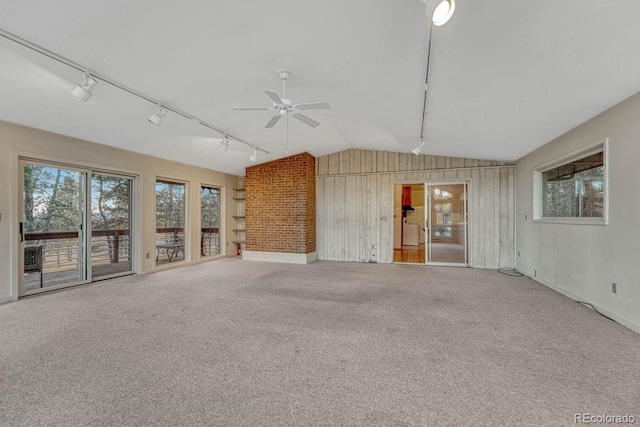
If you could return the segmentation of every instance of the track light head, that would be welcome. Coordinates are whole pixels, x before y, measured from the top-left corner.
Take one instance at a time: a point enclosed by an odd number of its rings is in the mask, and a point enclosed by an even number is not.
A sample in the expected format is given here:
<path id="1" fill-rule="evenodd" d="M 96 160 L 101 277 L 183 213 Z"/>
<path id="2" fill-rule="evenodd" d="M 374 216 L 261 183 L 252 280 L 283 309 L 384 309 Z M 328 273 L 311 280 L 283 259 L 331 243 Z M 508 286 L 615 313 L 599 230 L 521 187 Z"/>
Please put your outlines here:
<path id="1" fill-rule="evenodd" d="M 411 150 L 415 155 L 420 155 L 424 146 L 425 143 L 424 142 L 422 138 L 421 138 L 419 143 L 416 147 Z"/>
<path id="2" fill-rule="evenodd" d="M 425 12 L 428 18 L 432 20 L 434 26 L 441 26 L 445 24 L 449 21 L 453 14 L 455 10 L 455 0 L 441 0 L 433 10 L 427 5 Z"/>
<path id="3" fill-rule="evenodd" d="M 223 151 L 227 151 L 229 147 L 229 140 L 227 136 L 228 135 L 225 135 L 223 140 L 220 143 L 220 149 Z"/>
<path id="4" fill-rule="evenodd" d="M 249 158 L 251 162 L 256 162 L 258 157 L 258 149 L 254 147 L 254 148 L 253 152 Z"/>
<path id="5" fill-rule="evenodd" d="M 167 112 L 167 109 L 159 104 L 158 105 L 158 111 L 147 118 L 148 121 L 157 127 L 158 126 L 162 123 L 163 119 Z"/>
<path id="6" fill-rule="evenodd" d="M 97 80 L 87 73 L 84 73 L 83 83 L 77 85 L 72 92 L 74 96 L 84 102 L 91 98 L 92 94 L 91 90 L 98 84 Z"/>

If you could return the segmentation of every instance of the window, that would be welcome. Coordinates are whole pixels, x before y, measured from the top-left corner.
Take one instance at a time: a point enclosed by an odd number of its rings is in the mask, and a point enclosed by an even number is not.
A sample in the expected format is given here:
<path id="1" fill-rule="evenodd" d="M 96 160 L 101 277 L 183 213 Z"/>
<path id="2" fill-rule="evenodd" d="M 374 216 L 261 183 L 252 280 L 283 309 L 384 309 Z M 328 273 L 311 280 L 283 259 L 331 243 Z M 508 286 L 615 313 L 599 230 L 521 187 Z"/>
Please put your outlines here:
<path id="1" fill-rule="evenodd" d="M 220 189 L 213 187 L 203 185 L 200 192 L 201 204 L 201 256 L 220 255 L 220 235 L 219 231 L 220 225 Z"/>
<path id="2" fill-rule="evenodd" d="M 185 184 L 159 179 L 156 182 L 156 264 L 161 264 L 184 260 L 185 256 Z"/>
<path id="3" fill-rule="evenodd" d="M 534 174 L 534 181 L 538 191 L 534 191 L 534 220 L 561 220 L 557 222 L 592 223 L 604 224 L 606 216 L 606 182 L 605 145 L 602 143 L 588 151 L 579 153 L 575 155 L 540 168 Z"/>

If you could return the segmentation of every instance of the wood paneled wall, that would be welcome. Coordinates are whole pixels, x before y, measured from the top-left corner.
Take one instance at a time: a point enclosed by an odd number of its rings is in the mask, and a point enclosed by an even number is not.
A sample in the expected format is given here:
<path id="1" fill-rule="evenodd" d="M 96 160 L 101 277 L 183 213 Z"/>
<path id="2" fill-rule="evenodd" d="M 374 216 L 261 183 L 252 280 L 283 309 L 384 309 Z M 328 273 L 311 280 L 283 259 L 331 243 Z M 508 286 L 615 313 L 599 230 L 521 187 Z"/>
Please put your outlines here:
<path id="1" fill-rule="evenodd" d="M 393 185 L 397 183 L 457 180 L 466 180 L 470 182 L 469 227 L 469 253 L 471 266 L 479 268 L 513 267 L 514 261 L 514 226 L 515 222 L 514 165 L 510 163 L 468 159 L 358 150 L 349 150 L 316 158 L 316 199 L 317 251 L 319 259 L 364 262 L 392 263 L 393 256 Z"/>

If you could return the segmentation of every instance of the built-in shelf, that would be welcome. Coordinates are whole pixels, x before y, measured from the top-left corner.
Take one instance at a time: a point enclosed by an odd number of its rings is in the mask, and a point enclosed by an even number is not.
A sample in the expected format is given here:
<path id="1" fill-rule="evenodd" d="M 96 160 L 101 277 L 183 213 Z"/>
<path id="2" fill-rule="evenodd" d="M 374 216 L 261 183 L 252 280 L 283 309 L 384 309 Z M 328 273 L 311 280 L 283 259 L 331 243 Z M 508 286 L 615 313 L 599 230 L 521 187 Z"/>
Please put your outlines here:
<path id="1" fill-rule="evenodd" d="M 232 216 L 235 220 L 235 228 L 231 230 L 235 233 L 235 240 L 231 240 L 233 244 L 238 246 L 238 254 L 241 250 L 241 245 L 245 244 L 245 204 L 243 203 L 246 199 L 245 193 L 246 189 L 244 186 L 244 177 L 238 177 L 238 184 L 233 189 L 236 193 L 233 199 L 236 203 L 237 215 Z"/>

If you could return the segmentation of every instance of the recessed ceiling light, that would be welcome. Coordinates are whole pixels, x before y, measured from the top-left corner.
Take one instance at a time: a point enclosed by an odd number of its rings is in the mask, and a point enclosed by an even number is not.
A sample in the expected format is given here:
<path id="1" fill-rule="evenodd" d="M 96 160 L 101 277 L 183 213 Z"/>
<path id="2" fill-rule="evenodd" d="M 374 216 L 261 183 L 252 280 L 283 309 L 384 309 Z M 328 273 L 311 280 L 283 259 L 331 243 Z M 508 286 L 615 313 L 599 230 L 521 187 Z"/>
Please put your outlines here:
<path id="1" fill-rule="evenodd" d="M 441 26 L 445 24 L 449 21 L 453 14 L 455 9 L 455 0 L 442 0 L 436 7 L 431 17 L 432 21 L 435 26 Z M 428 14 L 428 8 L 427 11 Z"/>

